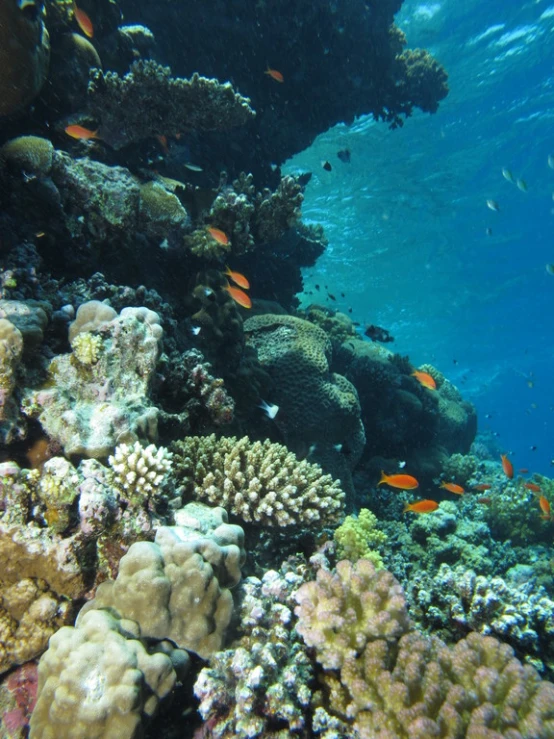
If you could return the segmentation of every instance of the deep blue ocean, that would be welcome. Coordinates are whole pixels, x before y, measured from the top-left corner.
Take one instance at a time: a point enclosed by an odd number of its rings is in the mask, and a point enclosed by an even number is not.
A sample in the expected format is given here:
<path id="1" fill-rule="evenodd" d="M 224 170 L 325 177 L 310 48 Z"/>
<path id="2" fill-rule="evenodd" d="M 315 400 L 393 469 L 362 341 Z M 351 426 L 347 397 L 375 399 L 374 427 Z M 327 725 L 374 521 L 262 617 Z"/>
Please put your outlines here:
<path id="1" fill-rule="evenodd" d="M 288 161 L 285 172 L 312 171 L 314 175 L 305 195 L 304 219 L 323 223 L 331 245 L 313 270 L 306 270 L 306 305 L 329 292 L 338 298 L 325 303 L 346 312 L 350 306 L 354 320 L 386 327 L 396 339 L 389 347 L 419 363 L 430 362 L 443 372 L 479 410 L 479 429 L 497 450 L 510 453 L 516 466 L 551 475 L 554 471 L 554 280 L 544 267 L 554 260 L 554 170 L 548 167 L 548 155 L 554 152 L 554 7 L 546 0 L 519 2 L 515 0 L 422 2 L 407 0 L 395 20 L 408 37 L 410 47 L 425 47 L 448 69 L 450 93 L 433 116 L 416 112 L 403 128 L 392 131 L 366 117 L 335 128 L 320 136 L 308 150 Z M 503 167 L 528 184 L 526 193 L 502 176 Z M 351 151 L 351 163 L 342 163 L 335 154 L 346 147 Z M 501 210 L 492 212 L 485 203 L 495 199 Z M 328 160 L 333 170 L 326 172 L 321 163 Z"/>

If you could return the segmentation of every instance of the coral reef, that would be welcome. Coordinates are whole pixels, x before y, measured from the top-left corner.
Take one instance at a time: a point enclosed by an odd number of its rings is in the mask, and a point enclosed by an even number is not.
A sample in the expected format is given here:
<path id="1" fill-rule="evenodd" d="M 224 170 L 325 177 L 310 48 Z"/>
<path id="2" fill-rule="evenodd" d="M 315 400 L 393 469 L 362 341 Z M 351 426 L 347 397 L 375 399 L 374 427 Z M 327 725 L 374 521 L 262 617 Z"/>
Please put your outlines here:
<path id="1" fill-rule="evenodd" d="M 9 443 L 18 436 L 19 405 L 13 395 L 17 385 L 17 370 L 20 363 L 23 351 L 23 338 L 21 333 L 12 322 L 4 318 L 0 318 L 0 439 L 5 443 Z"/>
<path id="2" fill-rule="evenodd" d="M 151 652 L 138 640 L 139 632 L 134 622 L 118 619 L 106 611 L 91 611 L 80 618 L 77 628 L 63 627 L 50 640 L 49 647 L 39 664 L 38 699 L 30 721 L 30 737 L 63 736 L 77 735 L 85 739 L 101 736 L 116 736 L 122 739 L 131 739 L 139 731 L 143 715 L 152 715 L 158 707 L 158 702 L 172 690 L 176 677 L 171 658 L 162 652 Z"/>
<path id="3" fill-rule="evenodd" d="M 347 559 L 354 563 L 361 558 L 369 559 L 377 567 L 383 567 L 383 561 L 378 549 L 383 547 L 387 540 L 387 535 L 378 528 L 378 518 L 369 510 L 363 507 L 356 516 L 347 516 L 343 522 L 335 531 L 333 535 L 336 546 L 338 559 Z"/>
<path id="4" fill-rule="evenodd" d="M 171 454 L 163 447 L 156 447 L 153 443 L 144 448 L 138 441 L 133 445 L 121 444 L 117 446 L 113 455 L 108 458 L 109 464 L 113 471 L 113 480 L 114 486 L 120 493 L 123 500 L 140 505 L 158 493 L 165 478 L 171 468 Z"/>
<path id="5" fill-rule="evenodd" d="M 389 572 L 378 571 L 366 560 L 361 559 L 356 566 L 344 561 L 338 563 L 336 575 L 320 568 L 316 581 L 303 584 L 296 593 L 298 622 L 297 629 L 323 669 L 320 676 L 324 689 L 314 720 L 317 726 L 327 728 L 333 717 L 342 722 L 342 736 L 350 736 L 350 727 L 358 737 L 385 739 L 426 739 L 430 736 L 458 737 L 503 736 L 554 736 L 554 685 L 540 680 L 537 671 L 514 658 L 511 648 L 490 637 L 471 634 L 451 648 L 435 637 L 425 637 L 411 630 L 401 589 Z"/>
<path id="6" fill-rule="evenodd" d="M 49 436 L 63 446 L 66 454 L 100 458 L 108 456 L 118 442 L 134 442 L 140 437 L 155 441 L 157 433 L 157 408 L 148 400 L 160 348 L 162 330 L 157 313 L 144 308 L 124 308 L 116 318 L 111 318 L 112 310 L 95 302 L 80 307 L 75 323 L 70 328 L 70 339 L 73 344 L 84 333 L 101 338 L 101 346 L 97 343 L 94 352 L 97 362 L 82 363 L 83 347 L 74 354 L 58 355 L 51 360 L 48 370 L 49 377 L 44 388 L 26 391 L 24 409 L 27 415 L 37 418 Z"/>
<path id="7" fill-rule="evenodd" d="M 246 437 L 239 440 L 233 437 L 217 439 L 215 435 L 205 437 L 190 437 L 172 445 L 176 479 L 182 486 L 183 499 L 194 498 L 205 500 L 212 504 L 221 505 L 242 521 L 267 526 L 278 527 L 294 525 L 317 526 L 332 524 L 340 520 L 344 504 L 344 494 L 337 483 L 328 475 L 323 474 L 320 467 L 298 459 L 284 446 L 266 441 L 253 443 Z"/>
<path id="8" fill-rule="evenodd" d="M 229 649 L 214 654 L 210 657 L 209 666 L 200 671 L 194 690 L 200 701 L 199 710 L 214 737 L 221 739 L 236 737 L 243 739 L 259 736 L 274 739 L 288 735 L 301 735 L 308 722 L 307 715 L 312 693 L 313 669 L 302 642 L 294 627 L 294 606 L 293 593 L 302 581 L 302 577 L 290 567 L 285 566 L 279 571 L 267 571 L 262 578 L 248 577 L 241 587 L 240 625 L 241 635 Z"/>
<path id="9" fill-rule="evenodd" d="M 29 0 L 25 3 L 17 2 L 3 2 L 0 9 L 0 116 L 6 116 L 18 112 L 33 100 L 40 91 L 48 73 L 50 50 L 49 36 L 41 18 L 42 3 L 37 0 Z"/>
<path id="10" fill-rule="evenodd" d="M 554 674 L 554 652 L 552 648 L 552 636 L 554 632 L 554 602 L 548 596 L 544 588 L 538 585 L 530 567 L 519 565 L 508 570 L 506 577 L 477 575 L 474 571 L 442 564 L 434 577 L 425 572 L 417 573 L 411 578 L 410 589 L 415 597 L 414 612 L 422 623 L 447 638 L 457 637 L 459 632 L 472 631 L 494 636 L 511 646 L 523 661 L 534 666 L 541 673 Z"/>
<path id="11" fill-rule="evenodd" d="M 350 472 L 360 459 L 365 443 L 365 435 L 356 388 L 343 376 L 330 372 L 331 344 L 324 331 L 307 321 L 291 316 L 265 314 L 249 318 L 244 325 L 247 345 L 255 349 L 262 367 L 269 373 L 272 382 L 271 399 L 280 409 L 275 421 L 290 448 L 300 451 L 314 444 L 313 456 L 347 488 L 351 486 Z"/>
<path id="12" fill-rule="evenodd" d="M 229 589 L 240 580 L 240 565 L 244 561 L 243 532 L 239 526 L 228 524 L 225 511 L 221 508 L 210 509 L 197 503 L 175 514 L 176 525 L 171 527 L 159 527 L 154 542 L 136 542 L 120 560 L 117 579 L 99 584 L 93 601 L 88 602 L 80 612 L 79 620 L 92 609 L 109 609 L 121 618 L 134 620 L 139 625 L 141 637 L 162 640 L 170 639 L 180 648 L 195 652 L 204 658 L 220 648 L 231 617 L 232 597 Z"/>
<path id="13" fill-rule="evenodd" d="M 222 84 L 216 80 L 202 77 L 195 73 L 190 80 L 171 77 L 171 70 L 158 64 L 152 60 L 133 62 L 128 74 L 122 78 L 115 72 L 104 73 L 98 69 L 91 71 L 88 93 L 88 110 L 100 123 L 100 135 L 113 147 L 120 148 L 130 143 L 158 135 L 179 135 L 183 130 L 221 130 L 242 125 L 255 115 L 249 104 L 250 100 L 235 93 L 230 83 Z"/>

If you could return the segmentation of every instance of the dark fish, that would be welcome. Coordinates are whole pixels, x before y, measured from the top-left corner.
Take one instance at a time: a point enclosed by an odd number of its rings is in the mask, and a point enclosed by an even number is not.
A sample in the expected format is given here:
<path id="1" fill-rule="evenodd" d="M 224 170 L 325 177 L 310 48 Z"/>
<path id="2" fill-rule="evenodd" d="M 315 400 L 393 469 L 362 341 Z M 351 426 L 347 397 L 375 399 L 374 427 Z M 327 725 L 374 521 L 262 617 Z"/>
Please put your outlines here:
<path id="1" fill-rule="evenodd" d="M 329 172 L 332 171 L 332 166 L 329 161 L 325 161 L 321 163 L 324 170 Z"/>
<path id="2" fill-rule="evenodd" d="M 320 286 L 319 284 L 315 284 L 315 288 L 318 290 L 320 290 Z"/>
<path id="3" fill-rule="evenodd" d="M 373 341 L 378 341 L 384 343 L 386 343 L 394 341 L 394 336 L 393 338 L 387 329 L 373 325 L 368 325 L 365 330 L 364 335 L 371 339 Z"/>
<path id="4" fill-rule="evenodd" d="M 350 163 L 351 161 L 351 154 L 350 150 L 346 148 L 346 149 L 339 150 L 337 153 L 337 157 L 344 163 Z"/>
<path id="5" fill-rule="evenodd" d="M 310 181 L 312 177 L 312 173 L 310 172 L 299 174 L 296 178 L 298 185 L 303 188 L 307 186 Z"/>
<path id="6" fill-rule="evenodd" d="M 344 292 L 341 292 L 341 297 L 344 298 L 345 296 Z"/>
<path id="7" fill-rule="evenodd" d="M 351 314 L 353 311 L 354 310 L 350 307 L 348 308 L 348 312 Z"/>
<path id="8" fill-rule="evenodd" d="M 336 297 L 333 294 L 329 293 L 328 292 L 328 296 L 331 300 L 336 301 Z"/>

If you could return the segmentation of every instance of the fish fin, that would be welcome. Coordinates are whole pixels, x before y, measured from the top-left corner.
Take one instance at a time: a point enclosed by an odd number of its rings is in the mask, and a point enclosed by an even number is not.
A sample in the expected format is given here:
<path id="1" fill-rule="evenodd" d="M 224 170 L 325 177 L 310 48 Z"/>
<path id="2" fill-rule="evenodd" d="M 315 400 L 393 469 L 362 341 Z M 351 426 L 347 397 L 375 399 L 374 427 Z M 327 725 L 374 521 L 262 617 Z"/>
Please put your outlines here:
<path id="1" fill-rule="evenodd" d="M 408 512 L 410 509 L 410 505 L 407 501 L 404 505 L 403 512 L 404 513 Z"/>
<path id="2" fill-rule="evenodd" d="M 380 485 L 387 482 L 387 476 L 386 474 L 382 469 L 381 474 L 381 478 L 379 482 L 378 481 L 378 485 Z"/>

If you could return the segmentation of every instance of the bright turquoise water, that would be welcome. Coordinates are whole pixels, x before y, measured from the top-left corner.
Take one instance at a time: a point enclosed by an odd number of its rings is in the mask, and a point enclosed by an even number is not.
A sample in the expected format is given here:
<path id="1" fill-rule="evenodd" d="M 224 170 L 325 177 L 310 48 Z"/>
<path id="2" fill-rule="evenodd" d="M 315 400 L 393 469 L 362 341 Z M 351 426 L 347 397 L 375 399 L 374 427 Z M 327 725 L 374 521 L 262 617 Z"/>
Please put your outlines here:
<path id="1" fill-rule="evenodd" d="M 481 431 L 494 432 L 499 449 L 512 453 L 514 465 L 552 475 L 554 455 L 554 277 L 546 273 L 545 264 L 554 261 L 554 171 L 547 166 L 547 156 L 554 153 L 554 6 L 545 0 L 523 3 L 512 0 L 445 0 L 427 3 L 406 0 L 396 22 L 408 35 L 411 47 L 426 47 L 448 69 L 451 92 L 435 115 L 415 114 L 401 130 L 392 131 L 365 118 L 335 128 L 318 138 L 309 150 L 291 160 L 284 171 L 311 170 L 314 175 L 305 195 L 304 218 L 323 223 L 331 244 L 315 268 L 307 271 L 305 304 L 318 300 L 315 282 L 339 298 L 325 303 L 346 311 L 351 305 L 355 320 L 387 327 L 397 340 L 390 347 L 419 363 L 429 361 L 446 374 L 478 408 Z M 503 166 L 528 183 L 525 193 L 502 177 Z M 336 151 L 348 147 L 353 153 L 350 165 L 337 159 Z M 496 213 L 486 207 L 486 199 L 495 199 L 502 209 Z M 321 169 L 324 159 L 332 163 L 331 173 Z"/>

